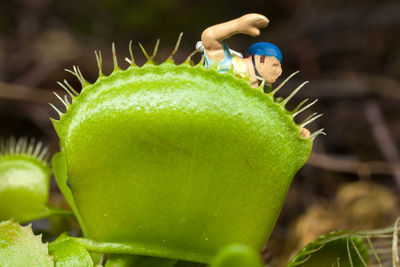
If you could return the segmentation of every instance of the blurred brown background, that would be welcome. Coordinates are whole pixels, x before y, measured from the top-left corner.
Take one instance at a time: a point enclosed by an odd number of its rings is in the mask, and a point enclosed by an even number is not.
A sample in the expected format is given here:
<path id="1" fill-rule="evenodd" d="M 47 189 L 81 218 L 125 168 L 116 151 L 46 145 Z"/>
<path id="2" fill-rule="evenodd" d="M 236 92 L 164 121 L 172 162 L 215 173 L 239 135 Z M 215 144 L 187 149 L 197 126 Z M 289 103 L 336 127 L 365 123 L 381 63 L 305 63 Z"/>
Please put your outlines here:
<path id="1" fill-rule="evenodd" d="M 145 59 L 137 45 L 139 41 L 151 52 L 157 38 L 162 40 L 156 61 L 161 62 L 171 51 L 180 32 L 185 32 L 176 60 L 181 63 L 193 49 L 204 29 L 208 26 L 238 17 L 249 12 L 262 13 L 270 19 L 270 24 L 259 37 L 236 36 L 227 41 L 231 48 L 243 53 L 255 41 L 268 41 L 277 44 L 283 53 L 283 74 L 277 84 L 295 70 L 301 71 L 280 93 L 283 97 L 305 79 L 311 82 L 292 100 L 293 106 L 305 98 L 320 100 L 309 112 L 325 113 L 323 117 L 311 126 L 312 131 L 324 127 L 327 134 L 316 139 L 312 155 L 308 163 L 295 178 L 276 228 L 264 252 L 267 261 L 277 261 L 288 256 L 299 246 L 313 239 L 322 232 L 337 228 L 361 229 L 382 227 L 391 224 L 399 214 L 398 197 L 400 182 L 400 1 L 359 0 L 297 1 L 293 0 L 247 1 L 217 1 L 150 0 L 144 1 L 112 0 L 90 0 L 86 1 L 70 0 L 2 0 L 0 4 L 0 137 L 19 136 L 35 137 L 49 145 L 52 153 L 58 151 L 58 140 L 48 117 L 58 117 L 47 103 L 59 103 L 51 91 L 61 91 L 55 82 L 67 79 L 79 89 L 78 81 L 63 70 L 79 64 L 85 77 L 92 82 L 96 79 L 97 69 L 93 50 L 102 50 L 106 73 L 111 72 L 111 42 L 115 42 L 121 66 L 128 66 L 123 58 L 128 55 L 128 42 L 132 39 L 137 62 L 142 65 Z"/>

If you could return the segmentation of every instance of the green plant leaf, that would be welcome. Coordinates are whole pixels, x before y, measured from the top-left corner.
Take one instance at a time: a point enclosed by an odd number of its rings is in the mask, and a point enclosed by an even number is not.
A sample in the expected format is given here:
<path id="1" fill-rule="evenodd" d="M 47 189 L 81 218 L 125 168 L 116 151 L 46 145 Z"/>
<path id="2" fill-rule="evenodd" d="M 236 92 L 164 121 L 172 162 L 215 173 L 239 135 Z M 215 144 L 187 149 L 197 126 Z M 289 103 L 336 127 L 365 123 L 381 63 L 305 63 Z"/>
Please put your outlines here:
<path id="1" fill-rule="evenodd" d="M 110 252 L 121 253 L 127 249 L 130 253 L 208 263 L 221 248 L 228 244 L 241 243 L 259 251 L 267 240 L 275 224 L 288 189 L 295 174 L 304 164 L 309 156 L 315 134 L 307 138 L 300 137 L 300 130 L 307 122 L 300 124 L 294 123 L 294 113 L 285 109 L 287 102 L 302 85 L 288 97 L 279 102 L 275 101 L 274 94 L 278 88 L 266 95 L 261 88 L 252 88 L 247 80 L 236 77 L 232 72 L 221 74 L 215 69 L 207 69 L 200 65 L 192 66 L 187 63 L 176 65 L 169 59 L 159 66 L 145 53 L 149 60 L 143 67 L 133 65 L 124 71 L 119 68 L 116 59 L 113 73 L 107 77 L 102 74 L 99 53 L 100 76 L 94 84 L 89 84 L 76 66 L 71 73 L 78 78 L 83 87 L 80 95 L 67 83 L 63 87 L 72 98 L 72 103 L 63 101 L 67 108 L 65 115 L 60 112 L 60 120 L 52 120 L 60 141 L 60 147 L 64 151 L 63 178 L 57 178 L 61 190 L 69 200 L 88 240 L 81 240 L 104 254 Z M 66 172 L 69 179 L 71 190 L 66 186 Z"/>
<path id="2" fill-rule="evenodd" d="M 49 245 L 49 253 L 54 256 L 55 267 L 90 267 L 94 266 L 90 253 L 81 245 L 72 239 L 69 238 L 66 234 L 62 234 L 54 241 Z"/>
<path id="3" fill-rule="evenodd" d="M 309 267 L 322 267 L 326 266 L 328 267 L 332 266 L 339 267 L 366 267 L 369 260 L 368 253 L 366 245 L 362 239 L 345 231 L 336 231 L 324 235 L 320 237 L 306 246 L 289 262 L 288 267 L 300 266 Z"/>
<path id="4" fill-rule="evenodd" d="M 53 266 L 53 260 L 48 254 L 48 245 L 41 242 L 41 236 L 35 236 L 32 231 L 31 225 L 26 226 L 24 227 L 13 221 L 9 220 L 8 221 L 0 222 L 0 266 L 27 267 L 25 266 L 36 267 L 40 267 Z"/>
<path id="5" fill-rule="evenodd" d="M 213 260 L 210 267 L 261 267 L 263 266 L 262 262 L 261 257 L 255 250 L 247 246 L 239 244 L 234 244 L 236 245 L 231 245 L 226 247 L 221 250 Z"/>
<path id="6" fill-rule="evenodd" d="M 64 152 L 61 151 L 53 155 L 52 160 L 52 164 L 54 176 L 58 186 L 61 192 L 67 201 L 75 215 L 81 227 L 84 234 L 88 233 L 87 232 L 85 225 L 80 216 L 70 189 L 67 185 L 67 169 L 66 165 Z"/>

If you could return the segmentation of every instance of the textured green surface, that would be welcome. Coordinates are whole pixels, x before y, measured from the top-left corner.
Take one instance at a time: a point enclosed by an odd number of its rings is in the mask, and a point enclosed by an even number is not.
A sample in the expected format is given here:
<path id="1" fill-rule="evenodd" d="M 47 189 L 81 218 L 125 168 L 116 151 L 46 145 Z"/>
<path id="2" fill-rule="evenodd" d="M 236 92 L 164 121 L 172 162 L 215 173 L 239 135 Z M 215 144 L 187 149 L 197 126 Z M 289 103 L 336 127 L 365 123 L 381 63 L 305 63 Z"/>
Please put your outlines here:
<path id="1" fill-rule="evenodd" d="M 25 267 L 40 267 L 53 266 L 52 258 L 48 254 L 48 249 L 47 244 L 43 244 L 41 241 L 41 236 L 35 236 L 33 233 L 30 225 L 25 227 L 20 226 L 19 224 L 12 221 L 0 222 L 0 266 Z"/>
<path id="2" fill-rule="evenodd" d="M 169 62 L 158 66 L 146 63 L 142 68 L 132 67 L 125 71 L 116 71 L 107 77 L 101 77 L 92 85 L 86 85 L 59 121 L 53 120 L 66 160 L 67 171 L 73 197 L 89 238 L 103 242 L 130 244 L 141 247 L 152 255 L 204 262 L 209 262 L 218 250 L 228 244 L 241 243 L 259 251 L 273 229 L 293 176 L 308 158 L 313 140 L 299 137 L 300 127 L 293 122 L 292 114 L 259 89 L 251 87 L 247 81 L 239 79 L 230 74 L 221 74 L 213 69 L 205 69 L 201 66 L 176 65 Z"/>
<path id="3" fill-rule="evenodd" d="M 54 267 L 91 267 L 94 265 L 91 257 L 89 253 L 85 248 L 75 241 L 64 234 L 63 234 L 54 241 L 49 245 L 49 251 L 50 255 L 53 255 L 54 259 Z"/>
<path id="4" fill-rule="evenodd" d="M 28 221 L 37 217 L 41 217 L 41 214 L 46 213 L 46 205 L 49 194 L 49 187 L 50 169 L 48 165 L 43 162 L 28 155 L 13 154 L 11 155 L 0 155 L 0 221 L 12 218 L 18 221 L 23 222 Z"/>
<path id="5" fill-rule="evenodd" d="M 329 233 L 320 237 L 306 246 L 291 260 L 287 267 L 301 266 L 302 267 L 329 267 L 333 266 L 348 267 L 365 267 L 369 260 L 366 244 L 359 238 L 351 235 L 351 234 L 344 231 L 338 231 L 336 232 Z"/>

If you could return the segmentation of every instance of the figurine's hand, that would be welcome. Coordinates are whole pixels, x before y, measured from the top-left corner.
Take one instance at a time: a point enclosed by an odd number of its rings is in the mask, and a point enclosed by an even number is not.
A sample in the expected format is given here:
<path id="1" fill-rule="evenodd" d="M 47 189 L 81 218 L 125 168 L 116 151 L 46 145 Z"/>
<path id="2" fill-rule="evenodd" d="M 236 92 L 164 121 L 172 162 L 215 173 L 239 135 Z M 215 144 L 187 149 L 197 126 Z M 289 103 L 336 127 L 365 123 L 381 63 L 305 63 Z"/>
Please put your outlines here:
<path id="1" fill-rule="evenodd" d="M 241 33 L 247 34 L 253 36 L 258 36 L 260 33 L 260 29 L 265 27 L 269 24 L 269 20 L 264 16 L 260 14 L 253 13 L 251 14 L 247 14 L 237 19 L 238 27 L 238 31 Z"/>

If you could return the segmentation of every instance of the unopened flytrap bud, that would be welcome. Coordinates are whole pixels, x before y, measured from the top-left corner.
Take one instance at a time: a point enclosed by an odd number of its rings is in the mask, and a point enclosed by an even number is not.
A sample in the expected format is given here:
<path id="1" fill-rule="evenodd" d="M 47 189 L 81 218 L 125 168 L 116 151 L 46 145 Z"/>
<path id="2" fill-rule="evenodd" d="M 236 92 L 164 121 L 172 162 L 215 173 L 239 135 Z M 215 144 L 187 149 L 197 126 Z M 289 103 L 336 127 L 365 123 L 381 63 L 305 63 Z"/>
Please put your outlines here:
<path id="1" fill-rule="evenodd" d="M 27 138 L 11 138 L 8 140 L 0 140 L 0 221 L 7 220 L 13 218 L 20 222 L 26 222 L 50 215 L 50 211 L 46 204 L 49 196 L 49 181 L 51 173 L 50 168 L 46 161 L 47 155 L 47 147 L 43 146 L 41 142 L 36 142 L 32 138 L 29 142 Z"/>
<path id="2" fill-rule="evenodd" d="M 322 130 L 306 138 L 300 137 L 300 129 L 316 117 L 312 117 L 300 124 L 294 123 L 294 115 L 303 110 L 300 106 L 293 111 L 286 110 L 285 106 L 293 94 L 281 102 L 273 101 L 276 90 L 266 95 L 261 88 L 252 88 L 247 80 L 236 77 L 232 71 L 224 74 L 218 73 L 216 69 L 206 69 L 200 64 L 192 66 L 189 58 L 182 65 L 175 65 L 171 56 L 159 66 L 153 61 L 157 48 L 151 56 L 144 52 L 149 61 L 141 67 L 136 66 L 132 56 L 130 68 L 123 70 L 119 69 L 114 49 L 114 71 L 108 76 L 103 75 L 101 65 L 101 54 L 96 52 L 100 76 L 94 84 L 87 83 L 77 67 L 72 72 L 82 83 L 82 90 L 79 95 L 68 83 L 62 85 L 72 99 L 59 97 L 67 108 L 53 124 L 59 136 L 74 204 L 86 236 L 95 242 L 119 243 L 125 250 L 120 253 L 131 253 L 209 263 L 218 250 L 227 245 L 240 243 L 260 251 L 271 233 L 293 177 L 309 156 L 313 140 Z"/>

